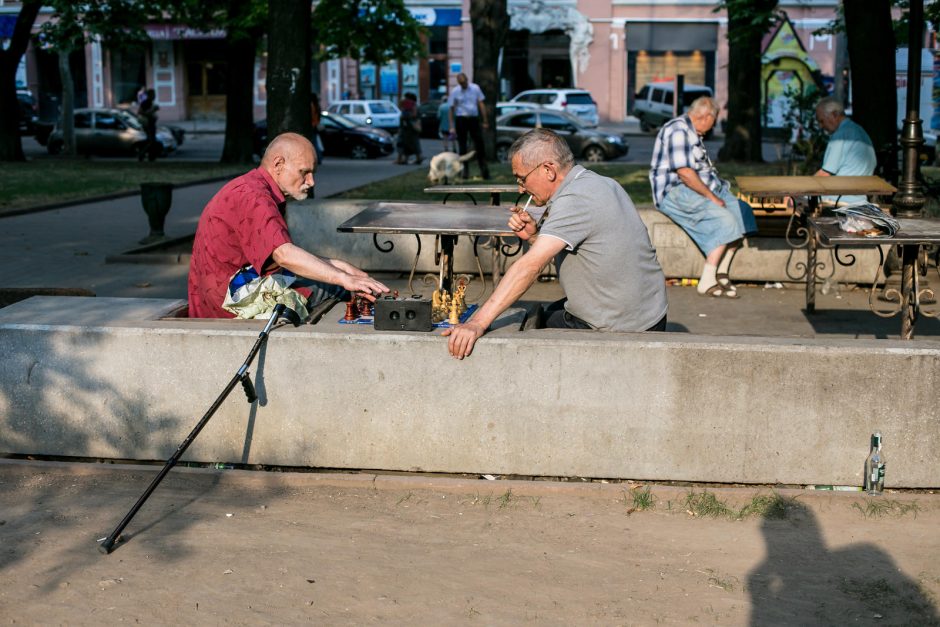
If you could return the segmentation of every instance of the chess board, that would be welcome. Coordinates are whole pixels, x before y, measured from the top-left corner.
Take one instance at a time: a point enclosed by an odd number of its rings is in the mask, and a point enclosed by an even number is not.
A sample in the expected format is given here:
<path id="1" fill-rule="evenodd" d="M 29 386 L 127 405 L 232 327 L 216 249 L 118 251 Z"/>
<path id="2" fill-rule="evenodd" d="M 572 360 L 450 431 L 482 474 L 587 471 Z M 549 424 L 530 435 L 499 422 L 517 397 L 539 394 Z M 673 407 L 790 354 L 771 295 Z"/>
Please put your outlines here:
<path id="1" fill-rule="evenodd" d="M 338 319 L 338 323 L 343 324 L 351 324 L 374 325 L 374 318 L 373 314 L 368 316 L 361 316 L 353 320 L 346 320 L 343 318 Z M 461 323 L 466 322 L 479 306 L 476 304 L 471 304 L 467 306 L 467 310 L 459 317 Z M 433 323 L 433 328 L 449 328 L 452 326 L 448 321 L 444 320 L 444 321 Z"/>

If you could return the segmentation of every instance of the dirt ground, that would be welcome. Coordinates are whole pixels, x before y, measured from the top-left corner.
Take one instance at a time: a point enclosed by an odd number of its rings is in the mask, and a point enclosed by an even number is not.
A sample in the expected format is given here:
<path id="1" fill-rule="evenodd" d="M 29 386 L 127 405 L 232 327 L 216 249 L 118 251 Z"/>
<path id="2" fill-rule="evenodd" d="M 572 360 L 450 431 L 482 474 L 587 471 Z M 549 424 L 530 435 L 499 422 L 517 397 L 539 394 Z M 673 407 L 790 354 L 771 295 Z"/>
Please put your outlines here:
<path id="1" fill-rule="evenodd" d="M 736 512 L 774 494 L 770 489 L 651 486 L 652 507 L 643 510 L 646 485 L 476 480 L 365 474 L 303 474 L 174 468 L 126 530 L 125 539 L 110 556 L 98 553 L 96 540 L 112 531 L 160 467 L 0 461 L 0 624 L 321 624 L 498 625 L 535 624 L 940 625 L 940 495 L 921 493 L 887 494 L 874 500 L 860 493 L 780 490 L 769 514 L 743 517 L 706 515 L 723 507 Z"/>

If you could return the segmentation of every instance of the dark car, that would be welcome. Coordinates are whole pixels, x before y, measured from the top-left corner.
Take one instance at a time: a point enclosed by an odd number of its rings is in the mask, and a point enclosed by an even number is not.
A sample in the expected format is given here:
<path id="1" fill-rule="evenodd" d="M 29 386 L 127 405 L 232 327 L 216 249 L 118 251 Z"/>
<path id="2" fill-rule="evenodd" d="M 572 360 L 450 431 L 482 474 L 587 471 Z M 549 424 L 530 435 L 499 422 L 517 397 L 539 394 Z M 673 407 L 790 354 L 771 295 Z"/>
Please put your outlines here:
<path id="1" fill-rule="evenodd" d="M 33 135 L 36 131 L 36 126 L 39 119 L 37 114 L 38 108 L 35 98 L 29 90 L 21 89 L 17 89 L 16 93 L 19 107 L 19 131 L 21 135 Z"/>
<path id="2" fill-rule="evenodd" d="M 625 136 L 606 132 L 586 127 L 580 119 L 568 113 L 544 108 L 539 108 L 528 111 L 521 111 L 501 116 L 497 121 L 497 159 L 505 162 L 509 148 L 517 138 L 534 128 L 544 128 L 552 130 L 565 139 L 574 154 L 575 158 L 590 162 L 599 162 L 627 155 L 630 147 Z"/>
<path id="3" fill-rule="evenodd" d="M 418 114 L 421 125 L 421 136 L 427 138 L 438 138 L 439 120 L 438 115 L 442 100 L 429 100 L 418 106 Z"/>
<path id="4" fill-rule="evenodd" d="M 343 156 L 359 159 L 382 157 L 391 154 L 394 150 L 394 140 L 390 134 L 384 130 L 358 124 L 342 115 L 333 113 L 324 113 L 321 118 L 321 128 L 320 134 L 325 156 Z M 253 142 L 254 150 L 260 157 L 268 144 L 266 119 L 255 123 Z"/>

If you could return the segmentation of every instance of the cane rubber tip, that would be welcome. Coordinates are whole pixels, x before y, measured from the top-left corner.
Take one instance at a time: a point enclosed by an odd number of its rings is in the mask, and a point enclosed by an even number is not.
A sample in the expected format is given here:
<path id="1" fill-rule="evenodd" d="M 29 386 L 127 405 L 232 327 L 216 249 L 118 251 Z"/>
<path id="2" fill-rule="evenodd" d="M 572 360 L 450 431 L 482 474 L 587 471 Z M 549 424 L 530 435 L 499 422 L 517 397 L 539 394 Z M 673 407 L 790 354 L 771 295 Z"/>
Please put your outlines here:
<path id="1" fill-rule="evenodd" d="M 103 554 L 107 555 L 111 553 L 111 545 L 107 545 L 103 543 L 99 545 L 98 546 L 98 551 Z"/>

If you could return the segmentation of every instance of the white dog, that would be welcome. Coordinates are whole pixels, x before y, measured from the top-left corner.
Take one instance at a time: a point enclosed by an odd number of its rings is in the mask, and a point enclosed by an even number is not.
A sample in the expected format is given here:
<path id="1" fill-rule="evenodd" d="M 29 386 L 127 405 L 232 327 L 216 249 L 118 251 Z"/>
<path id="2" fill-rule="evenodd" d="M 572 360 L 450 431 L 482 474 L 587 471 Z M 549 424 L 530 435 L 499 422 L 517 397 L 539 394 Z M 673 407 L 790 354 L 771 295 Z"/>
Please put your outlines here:
<path id="1" fill-rule="evenodd" d="M 431 157 L 428 178 L 432 185 L 445 184 L 450 184 L 456 182 L 463 172 L 463 164 L 473 159 L 476 151 L 471 151 L 466 154 L 461 156 L 453 152 L 443 152 Z"/>

